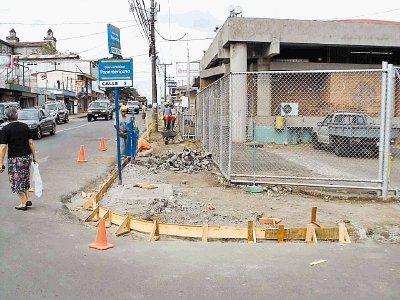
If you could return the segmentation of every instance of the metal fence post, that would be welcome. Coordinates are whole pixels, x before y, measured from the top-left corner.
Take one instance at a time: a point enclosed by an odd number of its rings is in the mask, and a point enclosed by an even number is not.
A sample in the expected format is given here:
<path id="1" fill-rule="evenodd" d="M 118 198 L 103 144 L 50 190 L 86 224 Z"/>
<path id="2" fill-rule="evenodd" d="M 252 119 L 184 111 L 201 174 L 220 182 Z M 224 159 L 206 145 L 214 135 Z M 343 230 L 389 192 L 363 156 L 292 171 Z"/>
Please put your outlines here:
<path id="1" fill-rule="evenodd" d="M 379 185 L 381 189 L 378 192 L 378 196 L 382 196 L 383 186 L 383 178 L 384 152 L 385 130 L 386 109 L 387 95 L 387 82 L 388 62 L 382 62 L 382 72 L 381 95 L 381 105 L 380 128 L 379 151 L 379 163 L 378 180 L 380 181 Z"/>
<path id="2" fill-rule="evenodd" d="M 223 158 L 222 160 L 223 154 L 223 98 L 224 100 L 223 93 L 223 80 L 225 79 L 221 79 L 220 90 L 220 120 L 219 124 L 220 128 L 220 165 L 221 171 L 223 168 Z"/>
<path id="3" fill-rule="evenodd" d="M 228 172 L 227 174 L 228 180 L 231 180 L 232 166 L 232 78 L 233 74 L 231 72 L 229 75 L 229 107 L 228 111 L 229 121 L 229 132 L 228 151 Z"/>
<path id="4" fill-rule="evenodd" d="M 394 69 L 392 64 L 388 64 L 387 89 L 386 113 L 385 123 L 385 127 L 384 150 L 384 154 L 383 177 L 383 184 L 382 195 L 383 199 L 387 199 L 388 194 L 389 178 L 390 176 L 389 171 L 390 149 L 391 130 L 392 124 L 392 104 L 394 93 Z"/>
<path id="5" fill-rule="evenodd" d="M 208 89 L 207 91 L 204 91 L 202 105 L 202 143 L 204 147 L 206 147 L 205 142 L 205 110 L 206 102 L 205 104 L 206 99 L 206 95 L 204 94 L 208 93 Z"/>

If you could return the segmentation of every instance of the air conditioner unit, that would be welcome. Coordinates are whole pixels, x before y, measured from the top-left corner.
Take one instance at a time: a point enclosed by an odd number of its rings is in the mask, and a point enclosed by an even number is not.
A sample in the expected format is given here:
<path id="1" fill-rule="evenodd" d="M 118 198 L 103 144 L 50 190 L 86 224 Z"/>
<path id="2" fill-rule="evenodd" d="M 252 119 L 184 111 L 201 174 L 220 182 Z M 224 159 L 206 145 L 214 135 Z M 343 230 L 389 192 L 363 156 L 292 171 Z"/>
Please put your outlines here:
<path id="1" fill-rule="evenodd" d="M 281 103 L 280 106 L 280 112 L 282 116 L 298 116 L 299 111 L 298 110 L 298 103 Z"/>

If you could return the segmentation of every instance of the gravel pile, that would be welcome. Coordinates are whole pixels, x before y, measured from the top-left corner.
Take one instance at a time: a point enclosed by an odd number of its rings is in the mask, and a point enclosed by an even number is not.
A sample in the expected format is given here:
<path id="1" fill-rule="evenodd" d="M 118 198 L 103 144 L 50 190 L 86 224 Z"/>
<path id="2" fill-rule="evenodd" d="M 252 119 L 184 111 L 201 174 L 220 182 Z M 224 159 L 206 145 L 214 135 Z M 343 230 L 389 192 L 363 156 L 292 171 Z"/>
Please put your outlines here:
<path id="1" fill-rule="evenodd" d="M 149 169 L 151 171 L 161 170 L 180 171 L 186 173 L 191 173 L 198 172 L 204 170 L 212 170 L 213 167 L 212 154 L 193 150 L 187 147 L 184 147 L 182 152 L 176 153 L 169 151 L 161 155 L 157 155 L 149 158 L 145 164 Z"/>

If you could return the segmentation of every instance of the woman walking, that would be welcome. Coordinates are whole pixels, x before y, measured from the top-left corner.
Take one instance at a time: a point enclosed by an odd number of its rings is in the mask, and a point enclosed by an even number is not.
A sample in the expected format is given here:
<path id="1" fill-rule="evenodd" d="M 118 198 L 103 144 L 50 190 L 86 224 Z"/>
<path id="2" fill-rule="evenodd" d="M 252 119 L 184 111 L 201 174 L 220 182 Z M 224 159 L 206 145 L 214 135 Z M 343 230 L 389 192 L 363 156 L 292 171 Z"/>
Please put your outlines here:
<path id="1" fill-rule="evenodd" d="M 33 141 L 32 132 L 31 134 L 28 125 L 18 121 L 18 112 L 16 108 L 12 107 L 6 111 L 6 117 L 10 123 L 4 126 L 0 134 L 0 173 L 4 172 L 5 167 L 3 163 L 4 157 L 8 146 L 8 172 L 10 184 L 12 192 L 17 194 L 21 203 L 16 209 L 26 211 L 28 206 L 32 206 L 32 202 L 29 199 L 30 177 L 30 166 L 32 158 L 34 162 L 37 162 L 37 158 Z"/>
<path id="2" fill-rule="evenodd" d="M 146 114 L 146 105 L 142 104 L 142 110 L 141 108 L 142 112 L 142 115 L 143 125 L 147 125 L 145 124 Z"/>

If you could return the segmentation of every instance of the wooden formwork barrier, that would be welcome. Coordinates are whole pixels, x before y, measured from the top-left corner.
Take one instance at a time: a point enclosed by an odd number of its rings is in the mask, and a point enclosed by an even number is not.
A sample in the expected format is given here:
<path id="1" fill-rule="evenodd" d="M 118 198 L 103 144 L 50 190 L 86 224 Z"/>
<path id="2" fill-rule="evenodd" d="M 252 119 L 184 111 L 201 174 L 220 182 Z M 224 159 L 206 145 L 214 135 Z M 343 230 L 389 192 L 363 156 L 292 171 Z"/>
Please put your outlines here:
<path id="1" fill-rule="evenodd" d="M 130 232 L 130 230 L 149 234 L 149 241 L 158 240 L 161 235 L 185 238 L 197 238 L 205 242 L 211 239 L 242 239 L 246 240 L 250 243 L 255 243 L 259 240 L 276 240 L 281 243 L 287 240 L 302 240 L 308 243 L 315 243 L 319 240 L 338 240 L 344 243 L 349 243 L 350 241 L 347 229 L 344 224 L 340 224 L 339 227 L 315 227 L 311 224 L 306 228 L 285 228 L 284 225 L 279 225 L 278 228 L 260 228 L 255 226 L 253 221 L 249 221 L 247 227 L 224 226 L 202 225 L 174 224 L 160 223 L 157 217 L 152 221 L 148 221 L 132 218 L 129 213 L 125 215 L 113 212 L 110 209 L 97 206 L 84 221 L 98 221 L 103 215 L 110 219 L 111 224 L 118 226 L 114 234 L 118 236 Z"/>
<path id="2" fill-rule="evenodd" d="M 317 240 L 336 240 L 342 243 L 350 243 L 350 237 L 346 225 L 341 223 L 338 227 L 324 227 L 317 222 L 317 207 L 312 207 L 311 212 L 311 223 L 307 227 L 291 228 L 287 228 L 283 224 L 279 224 L 277 228 L 264 228 L 256 227 L 254 221 L 248 221 L 248 227 L 205 225 L 174 224 L 160 223 L 158 218 L 149 221 L 132 218 L 130 213 L 123 214 L 115 213 L 109 208 L 104 208 L 97 205 L 117 177 L 119 171 L 115 168 L 106 179 L 92 195 L 85 200 L 82 209 L 89 210 L 93 210 L 85 220 L 85 222 L 93 221 L 97 222 L 103 217 L 106 221 L 106 226 L 116 225 L 118 227 L 114 234 L 118 236 L 128 233 L 132 230 L 143 233 L 149 234 L 148 241 L 156 241 L 163 235 L 184 238 L 197 238 L 205 242 L 211 239 L 243 239 L 250 243 L 255 243 L 259 240 L 275 240 L 281 243 L 287 240 L 302 240 L 308 243 L 317 243 Z M 123 163 L 123 167 L 127 165 L 129 158 L 126 158 Z"/>

